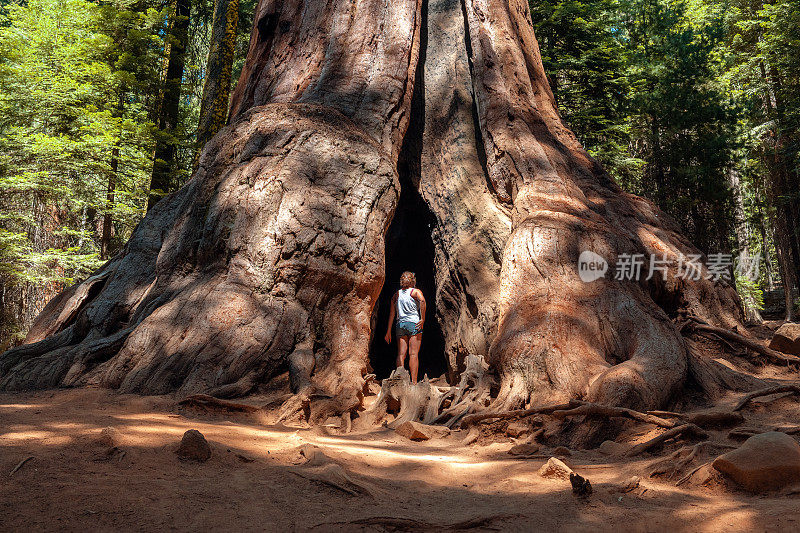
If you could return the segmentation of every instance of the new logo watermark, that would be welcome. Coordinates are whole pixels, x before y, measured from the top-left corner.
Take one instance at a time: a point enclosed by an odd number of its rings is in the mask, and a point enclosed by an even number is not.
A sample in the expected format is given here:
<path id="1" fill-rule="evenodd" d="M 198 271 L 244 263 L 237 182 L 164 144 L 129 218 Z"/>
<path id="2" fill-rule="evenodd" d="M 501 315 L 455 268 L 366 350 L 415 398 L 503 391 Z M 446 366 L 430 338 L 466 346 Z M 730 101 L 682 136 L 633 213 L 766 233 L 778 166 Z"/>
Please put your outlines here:
<path id="1" fill-rule="evenodd" d="M 714 281 L 731 279 L 733 274 L 755 282 L 759 279 L 760 255 L 752 256 L 741 254 L 735 259 L 732 254 L 714 253 L 708 255 L 705 264 L 700 254 L 680 255 L 676 258 L 671 258 L 664 254 L 651 254 L 648 259 L 644 254 L 619 254 L 616 259 L 613 279 L 639 281 L 643 276 L 646 281 L 659 274 L 665 279 L 670 268 L 674 268 L 676 277 L 689 280 L 709 279 Z M 604 278 L 609 270 L 609 263 L 605 258 L 594 252 L 585 249 L 578 257 L 578 272 L 581 280 L 588 283 Z"/>
<path id="2" fill-rule="evenodd" d="M 601 256 L 591 251 L 586 250 L 581 253 L 578 260 L 578 269 L 581 280 L 588 283 L 604 277 L 609 267 L 608 262 Z"/>

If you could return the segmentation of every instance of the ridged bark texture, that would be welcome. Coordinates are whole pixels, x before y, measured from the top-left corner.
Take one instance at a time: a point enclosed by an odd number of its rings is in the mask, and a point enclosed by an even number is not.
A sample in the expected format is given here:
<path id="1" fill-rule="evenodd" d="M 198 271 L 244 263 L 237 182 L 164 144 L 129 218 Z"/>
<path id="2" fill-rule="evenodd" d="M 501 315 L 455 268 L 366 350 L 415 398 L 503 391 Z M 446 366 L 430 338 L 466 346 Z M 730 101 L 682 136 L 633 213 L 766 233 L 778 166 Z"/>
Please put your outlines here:
<path id="1" fill-rule="evenodd" d="M 284 1 L 262 0 L 257 8 L 248 58 L 232 99 L 231 123 L 205 147 L 199 170 L 186 187 L 157 205 L 147 216 L 124 251 L 89 280 L 54 299 L 35 324 L 27 344 L 0 357 L 0 387 L 7 389 L 97 383 L 130 391 L 154 393 L 174 390 L 229 395 L 244 394 L 289 367 L 294 387 L 308 402 L 315 394 L 328 398 L 328 413 L 356 408 L 367 367 L 372 315 L 384 278 L 384 235 L 397 203 L 399 183 L 396 168 L 402 145 L 414 144 L 420 165 L 417 190 L 432 212 L 437 287 L 435 296 L 452 377 L 458 374 L 469 354 L 483 355 L 500 381 L 495 407 L 577 398 L 641 409 L 662 407 L 680 390 L 694 367 L 697 379 L 715 384 L 713 365 L 692 363 L 675 317 L 694 316 L 724 328 L 741 325 L 741 310 L 733 288 L 727 283 L 678 276 L 680 257 L 698 253 L 665 215 L 646 200 L 624 193 L 586 153 L 560 119 L 544 73 L 525 0 Z M 668 278 L 634 281 L 605 278 L 586 284 L 578 277 L 578 256 L 589 249 L 613 263 L 619 254 L 656 254 L 668 264 Z"/>

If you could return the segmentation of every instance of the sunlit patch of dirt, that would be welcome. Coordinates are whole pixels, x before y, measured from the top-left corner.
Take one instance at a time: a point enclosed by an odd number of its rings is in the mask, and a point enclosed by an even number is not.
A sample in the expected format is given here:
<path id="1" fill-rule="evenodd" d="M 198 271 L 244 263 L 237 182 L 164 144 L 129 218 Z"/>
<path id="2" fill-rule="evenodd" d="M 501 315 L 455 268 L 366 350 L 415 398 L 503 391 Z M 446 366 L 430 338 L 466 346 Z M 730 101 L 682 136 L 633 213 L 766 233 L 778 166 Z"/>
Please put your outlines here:
<path id="1" fill-rule="evenodd" d="M 589 498 L 574 497 L 568 481 L 541 478 L 537 471 L 553 451 L 544 445 L 536 457 L 519 459 L 506 453 L 515 439 L 485 437 L 477 444 L 463 446 L 466 431 L 455 431 L 446 438 L 414 443 L 383 427 L 337 435 L 336 430 L 270 424 L 273 413 L 256 422 L 243 415 L 202 414 L 180 409 L 173 398 L 120 395 L 103 390 L 80 389 L 64 391 L 0 395 L 0 520 L 4 530 L 223 530 L 435 530 L 440 528 L 593 531 L 610 529 L 724 531 L 791 529 L 800 519 L 796 498 L 779 494 L 756 497 L 728 488 L 687 485 L 676 487 L 674 479 L 648 478 L 646 473 L 656 457 L 649 454 L 625 460 L 592 450 L 575 450 L 563 460 L 593 484 L 594 492 Z M 212 446 L 212 458 L 204 464 L 181 462 L 174 453 L 183 433 L 190 428 L 200 430 Z M 748 425 L 780 423 L 797 414 L 797 402 L 788 398 L 769 403 L 757 402 L 748 412 Z M 340 488 L 325 478 L 326 467 L 303 465 L 302 445 L 310 445 L 358 486 L 378 487 L 372 494 Z M 642 477 L 639 486 L 626 493 L 620 489 L 634 475 Z M 682 446 L 677 442 L 657 453 L 661 457 Z M 110 431 L 114 443 L 101 440 Z M 13 475 L 8 473 L 30 456 Z M 102 451 L 113 443 L 113 453 Z"/>

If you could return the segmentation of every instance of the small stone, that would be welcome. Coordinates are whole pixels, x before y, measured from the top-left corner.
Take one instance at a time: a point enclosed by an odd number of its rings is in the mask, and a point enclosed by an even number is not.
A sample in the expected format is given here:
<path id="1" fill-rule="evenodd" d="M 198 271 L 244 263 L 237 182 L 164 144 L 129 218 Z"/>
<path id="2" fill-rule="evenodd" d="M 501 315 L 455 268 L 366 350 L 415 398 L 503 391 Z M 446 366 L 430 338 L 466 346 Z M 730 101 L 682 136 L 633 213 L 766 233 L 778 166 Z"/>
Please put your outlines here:
<path id="1" fill-rule="evenodd" d="M 800 323 L 783 323 L 774 334 L 769 346 L 771 349 L 792 355 L 800 355 Z"/>
<path id="2" fill-rule="evenodd" d="M 508 454 L 521 456 L 534 454 L 539 451 L 540 448 L 539 445 L 532 443 L 522 443 L 524 444 L 519 444 L 512 447 L 508 450 Z"/>
<path id="3" fill-rule="evenodd" d="M 790 484 L 800 482 L 800 445 L 791 437 L 783 433 L 775 432 L 768 432 L 750 437 L 737 449 L 720 456 L 713 462 L 712 466 L 745 489 L 754 492 L 760 492 L 778 489 Z"/>
<path id="4" fill-rule="evenodd" d="M 192 429 L 185 432 L 183 436 L 179 447 L 176 452 L 181 460 L 188 460 L 202 462 L 207 461 L 211 456 L 211 449 L 203 434 L 196 430 Z"/>
<path id="5" fill-rule="evenodd" d="M 568 457 L 572 455 L 572 452 L 567 448 L 563 446 L 559 446 L 553 450 L 553 455 L 563 457 Z"/>
<path id="6" fill-rule="evenodd" d="M 509 437 L 516 438 L 528 433 L 530 432 L 530 427 L 524 423 L 518 422 L 509 423 L 506 429 L 506 433 Z"/>
<path id="7" fill-rule="evenodd" d="M 443 437 L 449 434 L 448 428 L 441 426 L 436 426 L 428 425 L 413 421 L 408 421 L 401 424 L 394 429 L 396 433 L 413 441 L 424 441 L 436 437 Z"/>
<path id="8" fill-rule="evenodd" d="M 624 483 L 616 487 L 616 492 L 625 493 L 631 492 L 639 487 L 640 483 L 640 478 L 637 476 L 633 476 Z"/>
<path id="9" fill-rule="evenodd" d="M 106 427 L 101 430 L 101 432 L 92 439 L 92 444 L 103 447 L 112 448 L 116 446 L 119 442 L 119 433 L 114 427 Z"/>
<path id="10" fill-rule="evenodd" d="M 557 458 L 552 457 L 539 469 L 538 474 L 542 477 L 552 479 L 562 479 L 566 480 L 569 479 L 569 475 L 574 472 L 566 464 Z"/>

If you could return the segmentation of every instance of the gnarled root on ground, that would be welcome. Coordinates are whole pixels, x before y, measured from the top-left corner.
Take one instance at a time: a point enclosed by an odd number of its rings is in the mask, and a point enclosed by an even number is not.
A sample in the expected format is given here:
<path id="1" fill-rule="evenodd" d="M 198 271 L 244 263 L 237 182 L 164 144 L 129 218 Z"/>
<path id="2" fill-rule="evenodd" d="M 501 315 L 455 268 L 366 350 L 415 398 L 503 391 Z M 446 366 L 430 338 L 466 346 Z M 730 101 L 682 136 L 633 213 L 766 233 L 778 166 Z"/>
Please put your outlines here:
<path id="1" fill-rule="evenodd" d="M 458 384 L 449 388 L 436 386 L 426 378 L 416 384 L 411 383 L 409 372 L 403 368 L 399 368 L 392 372 L 389 378 L 383 380 L 380 393 L 367 416 L 375 424 L 383 421 L 388 411 L 397 411 L 397 416 L 388 426 L 396 427 L 407 421 L 417 421 L 427 424 L 443 424 L 448 427 L 452 427 L 471 411 L 487 406 L 490 398 L 491 376 L 487 373 L 488 367 L 482 355 L 470 355 L 465 358 L 466 369 L 462 373 Z"/>
<path id="2" fill-rule="evenodd" d="M 739 403 L 734 407 L 733 411 L 738 411 L 745 407 L 749 402 L 756 398 L 782 393 L 800 395 L 800 385 L 787 384 L 789 385 L 778 385 L 759 390 L 752 392 L 741 399 Z"/>
<path id="3" fill-rule="evenodd" d="M 332 458 L 328 456 L 317 447 L 307 444 L 300 447 L 300 454 L 305 457 L 305 461 L 301 467 L 291 469 L 291 472 L 301 477 L 324 484 L 353 496 L 365 495 L 376 499 L 382 492 L 379 488 L 371 483 L 358 479 Z"/>

